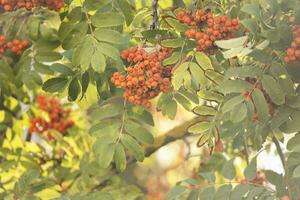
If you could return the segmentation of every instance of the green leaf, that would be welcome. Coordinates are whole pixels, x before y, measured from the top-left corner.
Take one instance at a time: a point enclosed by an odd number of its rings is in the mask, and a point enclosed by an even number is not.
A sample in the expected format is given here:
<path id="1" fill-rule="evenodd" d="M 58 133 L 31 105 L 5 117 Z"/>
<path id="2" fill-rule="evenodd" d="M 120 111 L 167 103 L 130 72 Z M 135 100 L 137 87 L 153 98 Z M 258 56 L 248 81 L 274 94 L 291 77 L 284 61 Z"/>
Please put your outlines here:
<path id="1" fill-rule="evenodd" d="M 126 0 L 117 0 L 119 7 L 120 8 L 122 12 L 125 17 L 125 19 L 127 26 L 129 26 L 133 20 L 134 16 L 134 10 L 130 7 L 132 7 L 128 1 Z"/>
<path id="2" fill-rule="evenodd" d="M 254 19 L 244 19 L 243 21 L 242 19 L 240 23 L 246 28 L 244 29 L 251 31 L 252 33 L 256 33 L 257 29 L 258 29 L 258 25 L 256 20 Z"/>
<path id="3" fill-rule="evenodd" d="M 204 71 L 205 70 L 209 69 L 214 70 L 213 65 L 212 67 L 212 63 L 210 59 L 207 55 L 202 52 L 196 52 L 195 57 L 197 62 L 201 67 Z"/>
<path id="4" fill-rule="evenodd" d="M 247 117 L 247 107 L 245 103 L 243 103 L 236 105 L 231 111 L 230 116 L 230 120 L 235 123 L 241 122 L 243 120 Z"/>
<path id="5" fill-rule="evenodd" d="M 174 98 L 175 96 L 176 101 L 181 105 L 188 111 L 190 111 L 192 109 L 192 105 L 190 101 L 184 96 L 178 93 L 175 93 Z"/>
<path id="6" fill-rule="evenodd" d="M 225 80 L 219 87 L 220 92 L 222 92 L 224 94 L 237 93 L 241 93 L 247 91 L 249 91 L 253 86 L 249 82 L 242 80 Z"/>
<path id="7" fill-rule="evenodd" d="M 186 32 L 184 31 L 188 30 L 189 27 L 186 25 L 179 22 L 178 21 L 178 20 L 171 18 L 167 18 L 165 19 L 167 22 L 167 24 L 174 28 L 176 31 L 181 32 Z"/>
<path id="8" fill-rule="evenodd" d="M 171 119 L 174 119 L 176 115 L 177 111 L 177 105 L 176 101 L 172 100 L 166 105 L 166 112 L 167 116 Z"/>
<path id="9" fill-rule="evenodd" d="M 136 122 L 135 122 L 131 120 L 127 120 L 124 125 L 124 127 L 127 133 L 134 137 L 140 142 L 150 144 L 152 144 L 154 141 L 153 135 L 146 129 Z"/>
<path id="10" fill-rule="evenodd" d="M 187 69 L 188 71 L 188 69 L 191 65 L 195 65 L 195 63 L 191 62 L 185 62 L 181 64 L 180 63 L 179 68 L 178 66 L 175 70 L 175 75 L 177 73 L 186 72 Z"/>
<path id="11" fill-rule="evenodd" d="M 67 17 L 69 21 L 74 22 L 74 23 L 82 20 L 84 13 L 83 15 L 82 8 L 78 6 L 78 7 L 73 8 L 71 11 L 71 12 L 68 13 Z"/>
<path id="12" fill-rule="evenodd" d="M 68 75 L 72 75 L 73 73 L 72 69 L 70 68 L 66 65 L 58 63 L 55 63 L 50 66 L 48 67 L 52 70 L 58 72 L 62 74 Z"/>
<path id="13" fill-rule="evenodd" d="M 121 138 L 122 143 L 125 147 L 131 151 L 135 158 L 135 159 L 139 161 L 143 161 L 144 159 L 144 152 L 141 146 L 130 136 L 126 134 L 123 134 Z"/>
<path id="14" fill-rule="evenodd" d="M 28 30 L 28 34 L 33 40 L 37 40 L 39 36 L 39 32 L 40 26 L 41 21 L 38 19 L 34 17 L 30 17 L 32 18 L 29 18 L 27 26 Z"/>
<path id="15" fill-rule="evenodd" d="M 215 172 L 199 172 L 199 176 L 200 176 L 209 181 L 209 182 L 213 182 L 211 183 L 215 182 L 216 179 Z"/>
<path id="16" fill-rule="evenodd" d="M 100 122 L 93 125 L 91 127 L 89 130 L 89 134 L 98 136 L 96 135 L 106 134 L 112 132 L 117 132 L 121 126 L 122 123 L 121 123 L 120 119 L 108 119 L 104 120 L 101 120 Z"/>
<path id="17" fill-rule="evenodd" d="M 119 50 L 112 46 L 112 45 L 105 43 L 98 43 L 96 47 L 97 51 L 115 60 L 119 60 L 120 58 L 119 54 Z"/>
<path id="18" fill-rule="evenodd" d="M 249 180 L 253 180 L 255 178 L 257 169 L 257 161 L 256 157 L 254 157 L 246 168 L 245 167 L 244 173 L 245 177 Z"/>
<path id="19" fill-rule="evenodd" d="M 99 161 L 98 161 L 101 168 L 108 168 L 110 164 L 111 163 L 114 156 L 115 150 L 115 145 L 110 143 L 104 143 L 100 145 L 101 146 L 96 149 L 99 150 L 95 153 L 99 154 Z"/>
<path id="20" fill-rule="evenodd" d="M 278 189 L 280 189 L 280 187 L 283 187 L 281 190 L 284 189 L 284 184 L 283 176 L 271 170 L 266 170 L 262 173 L 264 173 L 268 181 L 269 182 L 277 187 L 275 188 Z M 279 188 L 278 187 L 279 185 Z"/>
<path id="21" fill-rule="evenodd" d="M 172 80 L 172 84 L 175 90 L 177 90 L 182 87 L 183 83 L 184 83 L 184 79 L 190 76 L 190 75 L 187 71 L 175 70 L 175 73 L 174 71 L 173 76 L 171 82 Z"/>
<path id="22" fill-rule="evenodd" d="M 95 119 L 102 120 L 102 119 L 114 117 L 122 114 L 123 112 L 123 105 L 115 103 L 113 104 L 106 104 L 94 110 L 93 111 L 91 115 L 92 118 Z"/>
<path id="23" fill-rule="evenodd" d="M 236 171 L 233 163 L 234 161 L 234 159 L 230 159 L 232 160 L 226 162 L 222 169 L 222 175 L 226 178 L 231 180 L 235 177 L 236 173 Z"/>
<path id="24" fill-rule="evenodd" d="M 114 161 L 116 165 L 116 167 L 119 172 L 123 172 L 126 168 L 127 162 L 126 160 L 126 156 L 124 148 L 121 144 L 117 144 L 115 149 L 114 160 Z"/>
<path id="25" fill-rule="evenodd" d="M 273 116 L 271 120 L 270 125 L 273 130 L 276 130 L 278 128 L 284 123 L 288 120 L 289 120 L 289 117 L 293 111 L 294 110 L 286 106 L 283 106 L 278 108 L 278 112 Z"/>
<path id="26" fill-rule="evenodd" d="M 71 101 L 75 101 L 77 98 L 80 92 L 80 86 L 79 81 L 77 77 L 74 77 L 70 83 L 69 86 L 68 93 L 68 97 L 70 98 L 67 98 Z"/>
<path id="27" fill-rule="evenodd" d="M 280 41 L 280 35 L 281 37 L 279 30 L 277 29 L 270 29 L 263 31 L 261 34 L 262 36 L 266 38 L 272 43 L 276 43 Z"/>
<path id="28" fill-rule="evenodd" d="M 68 82 L 68 79 L 66 78 L 61 77 L 58 77 L 49 79 L 45 82 L 44 83 L 42 89 L 45 91 L 52 93 L 57 92 L 63 90 L 66 86 Z"/>
<path id="29" fill-rule="evenodd" d="M 200 98 L 211 101 L 221 102 L 223 100 L 223 96 L 218 93 L 217 93 L 213 91 L 205 90 L 201 90 L 197 93 Z"/>
<path id="30" fill-rule="evenodd" d="M 195 124 L 194 124 L 188 128 L 188 132 L 195 134 L 203 133 L 209 130 L 210 128 L 210 123 L 205 121 L 201 122 L 199 122 Z"/>
<path id="31" fill-rule="evenodd" d="M 247 55 L 252 52 L 247 51 L 249 50 L 248 49 L 241 46 L 240 47 L 236 47 L 228 50 L 224 52 L 223 53 L 224 58 L 227 59 L 233 58 L 238 56 Z"/>
<path id="32" fill-rule="evenodd" d="M 246 200 L 252 200 L 264 193 L 266 191 L 265 188 L 261 187 L 252 187 L 248 193 L 247 192 L 247 196 Z M 273 198 L 271 199 L 273 200 Z"/>
<path id="33" fill-rule="evenodd" d="M 198 200 L 199 198 L 199 191 L 197 190 L 192 190 L 187 198 L 187 200 Z"/>
<path id="34" fill-rule="evenodd" d="M 144 39 L 152 39 L 154 40 L 158 37 L 164 37 L 168 35 L 168 31 L 166 30 L 150 29 L 152 30 L 146 30 L 141 32 L 142 35 Z"/>
<path id="35" fill-rule="evenodd" d="M 238 77 L 244 78 L 249 77 L 255 78 L 260 75 L 263 71 L 260 67 L 254 66 L 244 66 L 242 67 L 232 67 L 227 70 L 226 70 L 224 79 L 225 78 L 226 79 L 233 77 L 237 78 Z"/>
<path id="36" fill-rule="evenodd" d="M 95 39 L 88 35 L 88 37 L 87 35 L 76 49 L 72 57 L 72 61 L 75 66 L 80 66 L 83 70 L 87 70 L 90 67 L 91 59 L 93 55 L 95 50 L 95 46 L 94 46 L 96 41 Z"/>
<path id="37" fill-rule="evenodd" d="M 269 116 L 268 105 L 263 93 L 262 92 L 262 91 L 258 89 L 254 89 L 252 93 L 252 99 L 257 111 L 259 119 L 265 122 L 269 119 Z"/>
<path id="38" fill-rule="evenodd" d="M 37 72 L 42 74 L 53 75 L 54 73 L 54 72 L 50 67 L 50 66 L 42 64 L 42 63 L 35 62 L 33 66 L 34 66 L 34 68 Z M 6 75 L 7 77 L 7 74 Z"/>
<path id="39" fill-rule="evenodd" d="M 111 29 L 97 28 L 94 32 L 94 36 L 95 36 L 97 40 L 101 41 L 115 44 L 119 44 L 122 43 L 122 35 L 117 31 Z"/>
<path id="40" fill-rule="evenodd" d="M 202 105 L 203 106 L 198 106 L 193 109 L 193 112 L 199 115 L 215 115 L 217 112 L 214 107 L 213 107 Z"/>
<path id="41" fill-rule="evenodd" d="M 185 44 L 185 42 L 183 38 L 179 38 L 175 39 L 167 39 L 162 41 L 161 44 L 164 47 L 176 48 L 181 47 Z"/>
<path id="42" fill-rule="evenodd" d="M 284 104 L 285 100 L 285 96 L 284 93 L 281 88 L 279 84 L 272 76 L 268 75 L 264 75 L 262 79 L 262 83 L 263 87 L 266 91 L 274 103 L 278 105 Z"/>
<path id="43" fill-rule="evenodd" d="M 294 169 L 293 174 L 293 178 L 300 178 L 300 165 L 299 165 Z"/>
<path id="44" fill-rule="evenodd" d="M 249 185 L 245 184 L 239 184 L 241 185 L 237 185 L 231 192 L 230 196 L 230 200 L 240 200 L 241 198 L 242 197 L 248 192 L 250 188 Z"/>
<path id="45" fill-rule="evenodd" d="M 196 104 L 199 104 L 199 99 L 196 93 L 192 92 L 189 91 L 183 88 L 181 88 L 177 91 L 180 93 L 190 100 L 191 101 Z"/>
<path id="46" fill-rule="evenodd" d="M 214 197 L 214 200 L 229 200 L 229 198 L 232 187 L 231 185 L 223 185 L 219 187 Z"/>
<path id="47" fill-rule="evenodd" d="M 58 34 L 62 35 L 59 37 L 63 40 L 62 43 L 62 47 L 65 49 L 72 49 L 79 45 L 80 43 L 85 37 L 88 30 L 88 24 L 85 22 L 81 22 L 75 25 L 71 24 L 71 26 L 68 24 L 64 23 L 60 26 L 60 32 L 63 32 Z M 65 26 L 63 26 L 63 24 L 67 25 Z M 62 30 L 65 29 L 67 30 Z"/>
<path id="48" fill-rule="evenodd" d="M 265 48 L 269 46 L 270 42 L 269 40 L 264 40 L 264 41 L 254 47 L 260 50 L 264 50 Z"/>
<path id="49" fill-rule="evenodd" d="M 210 200 L 214 199 L 215 193 L 216 193 L 215 188 L 214 186 L 209 186 L 211 187 L 207 187 L 202 190 L 200 194 L 200 198 L 198 199 L 205 200 Z"/>
<path id="50" fill-rule="evenodd" d="M 81 79 L 81 88 L 82 94 L 81 99 L 83 98 L 88 88 L 90 80 L 89 72 L 87 71 L 86 71 L 82 74 Z"/>
<path id="51" fill-rule="evenodd" d="M 291 151 L 296 147 L 300 145 L 300 133 L 298 133 L 288 141 L 287 145 L 287 149 Z"/>
<path id="52" fill-rule="evenodd" d="M 94 0 L 85 0 L 84 2 L 84 6 L 89 10 L 94 10 L 102 8 L 108 4 L 111 3 L 112 0 L 100 0 L 102 1 Z"/>
<path id="53" fill-rule="evenodd" d="M 259 4 L 257 3 L 254 3 L 250 4 L 245 4 L 241 9 L 241 11 L 254 16 L 258 18 L 260 17 L 260 11 Z"/>
<path id="54" fill-rule="evenodd" d="M 287 101 L 287 105 L 291 107 L 292 108 L 296 108 L 294 109 L 300 108 L 300 95 L 296 95 L 298 96 L 295 96 L 291 98 L 290 97 Z"/>
<path id="55" fill-rule="evenodd" d="M 173 52 L 173 54 L 167 58 L 163 60 L 163 65 L 165 66 L 177 63 L 179 61 L 180 57 L 180 52 Z"/>
<path id="56" fill-rule="evenodd" d="M 154 122 L 152 114 L 148 111 L 142 107 L 140 106 L 135 106 L 137 107 L 132 107 L 132 108 L 127 110 L 127 115 L 128 113 L 129 118 L 136 120 L 140 122 L 145 123 L 151 126 L 154 126 Z"/>
<path id="57" fill-rule="evenodd" d="M 300 131 L 300 122 L 299 124 L 300 116 L 300 111 L 296 110 L 290 115 L 289 120 L 286 121 L 280 128 L 280 130 L 284 132 L 285 133 L 293 133 L 299 131 Z"/>
<path id="58" fill-rule="evenodd" d="M 194 63 L 192 65 L 191 64 L 189 68 L 190 70 L 191 75 L 193 79 L 194 81 L 195 79 L 195 82 L 203 88 L 204 86 L 205 88 L 205 84 L 206 86 L 208 82 L 209 83 L 208 79 L 206 78 L 204 73 L 202 69 L 201 70 L 200 66 Z"/>
<path id="59" fill-rule="evenodd" d="M 35 57 L 35 58 L 37 61 L 42 63 L 43 62 L 51 62 L 59 60 L 63 57 L 62 56 L 61 54 L 57 52 L 48 51 L 46 52 L 38 52 L 36 56 Z"/>
<path id="60" fill-rule="evenodd" d="M 91 17 L 91 21 L 94 26 L 99 27 L 109 27 L 122 25 L 124 22 L 124 17 L 120 14 L 116 12 L 97 12 L 96 14 Z"/>
<path id="61" fill-rule="evenodd" d="M 219 40 L 215 42 L 216 45 L 221 48 L 226 49 L 231 49 L 240 47 L 245 45 L 246 41 L 248 40 L 248 36 L 241 36 L 243 37 L 233 38 L 235 39 L 223 40 Z"/>
<path id="62" fill-rule="evenodd" d="M 180 185 L 176 185 L 176 186 L 171 189 L 171 190 L 167 195 L 166 199 L 169 200 L 174 200 L 181 196 L 187 189 L 186 188 L 186 187 Z"/>
<path id="63" fill-rule="evenodd" d="M 224 76 L 218 72 L 213 70 L 206 70 L 204 74 L 205 74 L 206 78 L 207 76 L 209 80 L 219 85 L 220 84 L 221 84 L 224 78 Z"/>
<path id="64" fill-rule="evenodd" d="M 231 111 L 234 107 L 238 105 L 242 102 L 244 101 L 244 97 L 240 95 L 236 96 L 232 98 L 225 102 L 222 108 L 222 112 L 225 113 Z"/>
<path id="65" fill-rule="evenodd" d="M 105 71 L 106 65 L 106 61 L 105 57 L 97 47 L 91 59 L 91 65 L 93 69 L 97 72 L 101 73 Z"/>

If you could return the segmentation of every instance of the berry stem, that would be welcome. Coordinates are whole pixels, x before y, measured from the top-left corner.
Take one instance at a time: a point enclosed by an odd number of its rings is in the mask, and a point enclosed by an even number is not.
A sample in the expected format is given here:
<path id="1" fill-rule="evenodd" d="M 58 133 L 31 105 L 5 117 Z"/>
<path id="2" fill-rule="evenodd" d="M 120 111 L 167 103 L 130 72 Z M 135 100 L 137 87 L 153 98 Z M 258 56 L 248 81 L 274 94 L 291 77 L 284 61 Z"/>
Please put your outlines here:
<path id="1" fill-rule="evenodd" d="M 120 129 L 119 135 L 117 140 L 116 143 L 120 143 L 119 142 L 121 139 L 123 133 L 125 121 L 126 111 L 126 105 L 127 101 L 128 100 L 124 99 L 123 104 L 123 110 L 122 119 L 122 123 Z"/>
<path id="2" fill-rule="evenodd" d="M 92 36 L 94 37 L 94 34 L 93 27 L 92 27 L 90 18 L 88 14 L 88 12 L 82 1 L 83 0 L 80 0 L 81 6 L 82 4 L 82 9 L 87 19 L 87 22 Z"/>

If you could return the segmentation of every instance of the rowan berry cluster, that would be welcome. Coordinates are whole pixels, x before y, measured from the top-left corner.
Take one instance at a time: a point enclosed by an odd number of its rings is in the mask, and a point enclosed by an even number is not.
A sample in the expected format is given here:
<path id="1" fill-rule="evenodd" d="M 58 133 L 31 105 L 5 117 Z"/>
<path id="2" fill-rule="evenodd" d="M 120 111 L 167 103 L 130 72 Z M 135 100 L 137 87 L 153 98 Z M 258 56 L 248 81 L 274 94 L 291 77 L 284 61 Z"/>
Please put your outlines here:
<path id="1" fill-rule="evenodd" d="M 171 85 L 171 74 L 172 66 L 163 66 L 161 61 L 172 53 L 173 49 L 163 48 L 150 52 L 148 52 L 143 49 L 139 49 L 135 47 L 133 47 L 123 51 L 120 56 L 130 64 L 125 70 L 125 74 L 118 72 L 114 73 L 111 79 L 112 83 L 117 87 L 125 89 L 123 96 L 126 99 L 135 104 L 142 105 L 149 108 L 151 106 L 150 99 L 151 99 L 157 96 L 162 92 L 166 92 L 170 89 Z"/>
<path id="2" fill-rule="evenodd" d="M 0 10 L 9 11 L 13 11 L 21 8 L 25 8 L 28 10 L 32 10 L 33 8 L 40 7 L 46 7 L 51 10 L 59 11 L 64 5 L 64 0 L 0 0 Z"/>
<path id="3" fill-rule="evenodd" d="M 30 119 L 30 125 L 29 132 L 32 133 L 37 133 L 42 134 L 46 133 L 48 137 L 48 139 L 52 139 L 51 132 L 49 129 L 54 129 L 64 135 L 66 134 L 66 130 L 71 127 L 74 126 L 74 122 L 70 117 L 71 110 L 63 108 L 63 107 L 58 99 L 54 97 L 49 98 L 45 96 L 42 95 L 38 95 L 36 100 L 37 104 L 37 107 L 41 110 L 47 113 L 48 115 L 47 119 L 45 118 L 39 117 L 35 117 Z"/>
<path id="4" fill-rule="evenodd" d="M 6 39 L 4 35 L 0 35 L 0 54 L 4 54 L 5 53 L 7 49 L 9 49 L 14 53 L 17 55 L 21 55 L 24 49 L 25 48 L 29 45 L 29 41 L 28 40 L 24 40 L 22 41 L 18 39 L 14 39 L 11 41 L 6 42 Z"/>
<path id="5" fill-rule="evenodd" d="M 20 41 L 19 39 L 15 39 L 7 43 L 7 47 L 10 49 L 11 49 L 11 51 L 17 55 L 21 55 L 25 47 L 27 47 L 29 45 L 29 41 L 27 40 Z"/>
<path id="6" fill-rule="evenodd" d="M 242 95 L 244 96 L 245 100 L 249 101 L 253 101 L 252 98 L 252 93 L 254 88 L 261 90 L 266 100 L 268 105 L 269 114 L 271 117 L 274 113 L 274 104 L 271 99 L 270 97 L 263 88 L 262 83 L 258 82 L 257 79 L 253 78 L 251 78 L 247 77 L 245 80 L 252 84 L 253 84 L 253 89 L 252 89 L 249 91 L 243 92 Z M 252 118 L 253 122 L 258 121 L 258 114 L 259 113 L 255 112 Z"/>
<path id="7" fill-rule="evenodd" d="M 289 64 L 293 63 L 300 62 L 300 25 L 293 25 L 292 28 L 293 38 L 293 42 L 292 40 L 291 45 L 287 50 L 286 55 L 284 58 L 285 63 Z M 291 17 L 290 20 L 290 22 L 294 24 L 295 22 L 295 17 Z"/>
<path id="8" fill-rule="evenodd" d="M 189 29 L 185 32 L 186 37 L 191 38 L 189 39 L 194 39 L 197 45 L 197 49 L 208 53 L 213 54 L 217 49 L 214 43 L 217 40 L 228 39 L 234 37 L 234 32 L 240 29 L 239 20 L 236 18 L 230 19 L 226 16 L 214 16 L 210 11 L 206 11 L 201 9 L 194 12 L 190 11 L 192 10 L 179 11 L 176 16 L 177 20 L 182 23 L 186 24 L 193 27 Z"/>

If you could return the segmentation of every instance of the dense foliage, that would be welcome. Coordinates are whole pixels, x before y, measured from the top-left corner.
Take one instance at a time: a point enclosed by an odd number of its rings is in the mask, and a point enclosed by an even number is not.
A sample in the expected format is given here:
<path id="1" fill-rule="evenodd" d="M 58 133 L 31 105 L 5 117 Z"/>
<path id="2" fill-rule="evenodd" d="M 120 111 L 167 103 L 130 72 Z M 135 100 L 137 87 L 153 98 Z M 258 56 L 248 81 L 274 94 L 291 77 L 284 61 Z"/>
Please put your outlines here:
<path id="1" fill-rule="evenodd" d="M 209 149 L 209 153 L 194 176 L 177 183 L 167 194 L 166 199 L 183 199 L 196 200 L 227 199 L 300 200 L 300 66 L 300 2 L 296 0 L 198 0 L 194 1 L 116 0 L 0 0 L 0 174 L 0 199 L 55 199 L 59 200 L 76 199 L 144 199 L 144 189 L 123 177 L 128 173 L 128 166 L 142 161 L 158 149 L 172 141 L 190 137 L 197 138 L 197 147 Z M 152 114 L 155 109 L 167 118 L 174 119 L 180 106 L 194 114 L 194 118 L 161 138 L 154 137 L 151 131 L 155 126 Z M 269 170 L 257 169 L 257 157 L 261 152 L 270 150 L 270 145 L 274 143 L 284 169 L 284 174 Z M 237 166 L 238 161 L 245 165 Z"/>

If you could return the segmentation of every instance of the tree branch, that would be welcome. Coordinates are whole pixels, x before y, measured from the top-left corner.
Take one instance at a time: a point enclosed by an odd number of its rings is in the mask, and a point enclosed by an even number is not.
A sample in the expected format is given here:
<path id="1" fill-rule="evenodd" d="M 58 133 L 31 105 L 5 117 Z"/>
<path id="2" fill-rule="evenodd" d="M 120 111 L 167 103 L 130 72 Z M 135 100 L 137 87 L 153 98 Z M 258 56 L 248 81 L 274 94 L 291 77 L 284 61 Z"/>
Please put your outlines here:
<path id="1" fill-rule="evenodd" d="M 155 138 L 154 144 L 153 145 L 145 146 L 145 156 L 148 157 L 152 155 L 154 153 L 159 149 L 164 146 L 174 141 L 185 138 L 186 137 L 192 135 L 186 131 L 188 127 L 197 122 L 205 120 L 204 119 L 204 117 L 201 117 L 197 116 L 199 117 L 195 117 L 188 121 L 180 125 L 175 127 L 161 136 Z"/>
<path id="2" fill-rule="evenodd" d="M 285 180 L 285 184 L 290 197 L 292 197 L 289 181 L 288 176 L 289 176 L 289 172 L 285 157 L 283 152 L 280 146 L 280 144 L 276 137 L 274 135 L 272 139 L 276 147 L 276 149 L 280 158 L 285 172 L 284 176 Z"/>
<path id="3" fill-rule="evenodd" d="M 280 158 L 283 166 L 285 170 L 286 166 L 286 163 L 284 155 L 280 146 L 280 144 L 278 140 L 277 141 L 276 137 L 273 137 L 272 139 L 275 145 Z"/>
<path id="4" fill-rule="evenodd" d="M 152 20 L 151 29 L 153 30 L 157 28 L 158 26 L 158 10 L 157 12 L 158 4 L 158 0 L 152 0 Z"/>
<path id="5" fill-rule="evenodd" d="M 155 144 L 144 146 L 145 156 L 145 157 L 149 157 L 158 150 L 162 147 L 168 144 L 177 140 L 187 137 L 192 135 L 186 131 L 188 127 L 197 122 L 202 121 L 206 118 L 205 117 L 197 116 L 186 122 L 182 124 L 175 127 L 164 134 L 160 136 L 155 138 L 154 143 Z M 92 188 L 92 191 L 94 191 L 102 188 L 111 183 L 107 180 L 109 179 L 104 179 Z M 70 185 L 70 188 L 82 174 L 81 171 L 75 178 Z M 135 159 L 131 158 L 128 162 L 127 166 L 136 163 Z M 111 172 L 111 176 L 118 173 L 116 169 L 113 167 Z"/>

